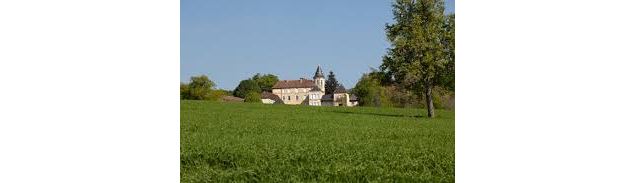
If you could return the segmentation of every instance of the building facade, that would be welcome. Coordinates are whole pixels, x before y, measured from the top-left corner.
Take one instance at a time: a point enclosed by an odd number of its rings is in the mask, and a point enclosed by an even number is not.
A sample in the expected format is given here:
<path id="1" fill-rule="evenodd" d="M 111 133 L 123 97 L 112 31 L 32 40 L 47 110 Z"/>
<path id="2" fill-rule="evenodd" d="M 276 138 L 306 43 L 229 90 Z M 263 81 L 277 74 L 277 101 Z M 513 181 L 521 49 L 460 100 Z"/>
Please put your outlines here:
<path id="1" fill-rule="evenodd" d="M 301 77 L 300 80 L 282 80 L 277 82 L 272 88 L 272 94 L 278 96 L 281 101 L 285 104 L 296 105 L 325 106 L 356 106 L 357 102 L 356 97 L 352 97 L 348 94 L 343 86 L 339 86 L 333 94 L 325 95 L 325 86 L 326 80 L 320 66 L 318 66 L 314 75 L 313 80 L 309 80 Z M 268 99 L 266 103 L 271 103 Z"/>

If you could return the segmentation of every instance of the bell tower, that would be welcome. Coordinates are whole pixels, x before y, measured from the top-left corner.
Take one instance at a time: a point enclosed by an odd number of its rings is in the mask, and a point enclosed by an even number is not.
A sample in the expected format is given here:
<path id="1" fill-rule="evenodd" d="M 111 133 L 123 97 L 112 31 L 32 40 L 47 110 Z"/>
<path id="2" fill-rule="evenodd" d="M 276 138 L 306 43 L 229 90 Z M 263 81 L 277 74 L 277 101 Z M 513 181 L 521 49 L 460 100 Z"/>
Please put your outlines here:
<path id="1" fill-rule="evenodd" d="M 318 65 L 317 69 L 313 78 L 315 83 L 320 89 L 323 93 L 325 90 L 325 80 L 321 67 Z"/>

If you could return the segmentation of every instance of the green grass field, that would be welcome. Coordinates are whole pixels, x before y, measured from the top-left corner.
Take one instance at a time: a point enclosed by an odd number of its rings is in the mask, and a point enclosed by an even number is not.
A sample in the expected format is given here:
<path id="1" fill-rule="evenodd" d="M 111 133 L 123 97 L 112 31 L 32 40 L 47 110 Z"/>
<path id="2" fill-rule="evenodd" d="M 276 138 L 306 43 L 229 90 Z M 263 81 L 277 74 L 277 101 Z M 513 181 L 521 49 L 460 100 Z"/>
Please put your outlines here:
<path id="1" fill-rule="evenodd" d="M 220 103 L 204 101 L 181 101 L 181 127 L 180 136 L 181 150 L 181 182 L 315 182 L 454 182 L 454 112 L 439 110 L 437 119 L 426 118 L 422 109 L 347 107 L 321 107 L 235 103 Z"/>

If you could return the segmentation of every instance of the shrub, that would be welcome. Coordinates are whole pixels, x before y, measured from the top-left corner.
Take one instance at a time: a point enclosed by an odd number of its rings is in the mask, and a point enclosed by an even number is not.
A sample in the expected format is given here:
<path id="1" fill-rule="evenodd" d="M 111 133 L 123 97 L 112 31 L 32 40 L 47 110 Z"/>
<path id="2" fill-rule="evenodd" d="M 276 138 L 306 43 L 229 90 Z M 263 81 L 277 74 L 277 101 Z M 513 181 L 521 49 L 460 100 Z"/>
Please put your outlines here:
<path id="1" fill-rule="evenodd" d="M 245 102 L 256 103 L 262 102 L 261 99 L 260 94 L 256 92 L 249 92 L 245 98 Z"/>

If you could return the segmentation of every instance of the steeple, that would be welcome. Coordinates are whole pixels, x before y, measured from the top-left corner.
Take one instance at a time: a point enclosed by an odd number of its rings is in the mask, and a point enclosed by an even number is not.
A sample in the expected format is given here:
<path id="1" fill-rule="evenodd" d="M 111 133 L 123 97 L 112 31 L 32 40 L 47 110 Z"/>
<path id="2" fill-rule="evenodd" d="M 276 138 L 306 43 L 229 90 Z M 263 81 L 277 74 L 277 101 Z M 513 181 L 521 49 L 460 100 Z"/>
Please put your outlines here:
<path id="1" fill-rule="evenodd" d="M 321 67 L 318 65 L 317 69 L 313 78 L 316 86 L 323 92 L 325 91 L 325 80 Z"/>
<path id="2" fill-rule="evenodd" d="M 318 65 L 317 69 L 313 78 L 313 79 L 320 78 L 324 78 L 324 77 L 321 67 Z"/>

